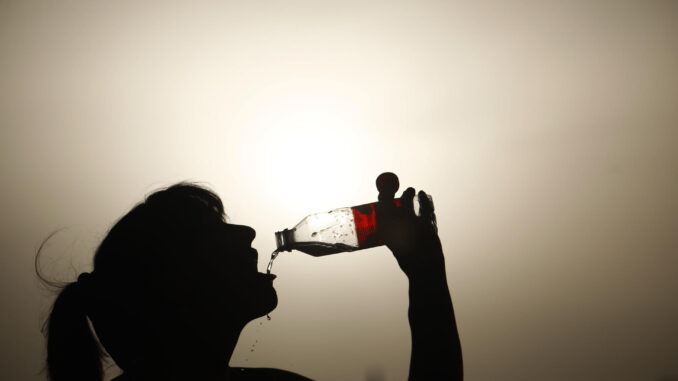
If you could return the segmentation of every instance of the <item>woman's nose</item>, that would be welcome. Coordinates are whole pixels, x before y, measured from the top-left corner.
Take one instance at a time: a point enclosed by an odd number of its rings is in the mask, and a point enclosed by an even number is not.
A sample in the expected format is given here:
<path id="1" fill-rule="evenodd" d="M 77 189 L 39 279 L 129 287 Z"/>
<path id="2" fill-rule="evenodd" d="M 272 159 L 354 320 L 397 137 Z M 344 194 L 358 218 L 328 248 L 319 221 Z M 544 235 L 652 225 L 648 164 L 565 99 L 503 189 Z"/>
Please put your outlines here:
<path id="1" fill-rule="evenodd" d="M 256 236 L 256 231 L 252 228 L 248 226 L 242 225 L 236 225 L 238 229 L 238 235 L 241 237 L 249 243 L 253 241 Z"/>
<path id="2" fill-rule="evenodd" d="M 256 235 L 256 231 L 252 228 L 248 226 L 245 227 L 247 232 L 246 234 L 248 235 L 248 239 L 250 243 L 255 239 Z"/>

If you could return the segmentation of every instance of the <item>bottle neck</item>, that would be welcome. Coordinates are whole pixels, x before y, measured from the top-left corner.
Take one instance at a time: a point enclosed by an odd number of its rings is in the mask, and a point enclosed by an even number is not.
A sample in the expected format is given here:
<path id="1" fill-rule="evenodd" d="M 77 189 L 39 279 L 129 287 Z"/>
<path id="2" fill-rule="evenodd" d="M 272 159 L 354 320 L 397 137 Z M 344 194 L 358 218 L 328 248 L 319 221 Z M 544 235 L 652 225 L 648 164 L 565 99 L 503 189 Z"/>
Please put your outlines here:
<path id="1" fill-rule="evenodd" d="M 277 247 L 276 251 L 280 252 L 285 251 L 291 251 L 293 242 L 292 231 L 288 229 L 284 229 L 283 231 L 277 232 L 275 234 Z"/>

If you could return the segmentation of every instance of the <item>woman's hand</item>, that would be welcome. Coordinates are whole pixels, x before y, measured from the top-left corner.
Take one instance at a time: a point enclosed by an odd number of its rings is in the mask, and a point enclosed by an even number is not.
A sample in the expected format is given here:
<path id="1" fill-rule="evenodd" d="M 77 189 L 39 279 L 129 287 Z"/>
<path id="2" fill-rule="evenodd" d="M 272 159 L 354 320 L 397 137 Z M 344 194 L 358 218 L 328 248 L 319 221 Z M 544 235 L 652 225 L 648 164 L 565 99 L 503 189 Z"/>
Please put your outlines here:
<path id="1" fill-rule="evenodd" d="M 420 208 L 419 215 L 415 214 L 413 203 L 416 191 L 412 188 L 407 188 L 402 194 L 400 200 L 401 204 L 399 208 L 394 200 L 395 190 L 397 190 L 397 178 L 384 180 L 383 177 L 393 175 L 381 174 L 377 181 L 380 192 L 377 210 L 378 227 L 382 240 L 393 253 L 401 268 L 409 278 L 438 271 L 444 271 L 444 260 L 440 240 L 438 236 L 433 202 L 425 192 L 421 191 L 417 194 Z"/>

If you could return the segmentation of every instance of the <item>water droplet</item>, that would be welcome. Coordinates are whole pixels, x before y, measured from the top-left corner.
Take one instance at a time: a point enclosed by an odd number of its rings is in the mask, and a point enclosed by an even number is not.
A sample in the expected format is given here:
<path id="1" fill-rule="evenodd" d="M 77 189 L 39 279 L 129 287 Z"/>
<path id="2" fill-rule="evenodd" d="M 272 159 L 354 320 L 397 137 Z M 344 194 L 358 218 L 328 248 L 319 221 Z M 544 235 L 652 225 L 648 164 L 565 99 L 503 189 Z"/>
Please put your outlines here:
<path id="1" fill-rule="evenodd" d="M 278 255 L 280 253 L 276 250 L 274 250 L 271 255 L 271 258 L 267 267 L 267 274 L 270 274 L 271 270 L 272 270 L 273 262 Z"/>

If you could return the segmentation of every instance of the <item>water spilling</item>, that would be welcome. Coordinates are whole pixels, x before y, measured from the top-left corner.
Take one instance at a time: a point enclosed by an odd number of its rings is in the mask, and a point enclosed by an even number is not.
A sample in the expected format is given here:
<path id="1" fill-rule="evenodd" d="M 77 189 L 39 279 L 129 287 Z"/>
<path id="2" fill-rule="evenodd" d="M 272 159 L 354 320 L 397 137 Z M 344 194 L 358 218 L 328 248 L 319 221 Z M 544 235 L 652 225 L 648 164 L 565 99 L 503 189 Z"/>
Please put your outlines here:
<path id="1" fill-rule="evenodd" d="M 270 274 L 275 258 L 279 255 L 279 251 L 278 250 L 274 250 L 271 255 L 271 258 L 267 267 L 267 274 Z"/>
<path id="2" fill-rule="evenodd" d="M 272 269 L 273 263 L 275 259 L 279 254 L 279 252 L 278 250 L 274 250 L 271 255 L 271 258 L 267 267 L 267 274 L 270 274 Z M 267 314 L 266 316 L 269 321 L 271 320 L 270 314 Z"/>

